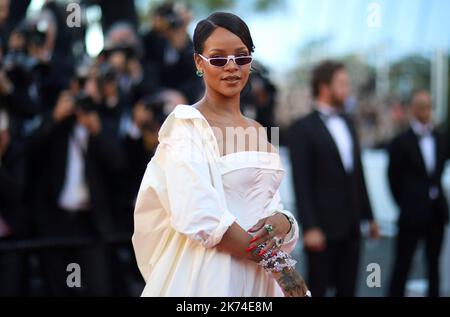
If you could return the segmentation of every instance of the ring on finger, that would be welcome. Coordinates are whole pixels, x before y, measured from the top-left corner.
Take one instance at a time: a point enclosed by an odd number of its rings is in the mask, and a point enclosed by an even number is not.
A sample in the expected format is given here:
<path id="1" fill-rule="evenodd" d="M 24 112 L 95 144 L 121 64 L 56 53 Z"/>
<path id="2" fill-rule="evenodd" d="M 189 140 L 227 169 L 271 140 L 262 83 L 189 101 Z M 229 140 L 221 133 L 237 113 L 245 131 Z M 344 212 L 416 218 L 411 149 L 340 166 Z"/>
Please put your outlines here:
<path id="1" fill-rule="evenodd" d="M 272 225 L 268 224 L 267 223 L 264 227 L 266 231 L 267 231 L 269 235 L 273 232 L 274 229 Z"/>
<path id="2" fill-rule="evenodd" d="M 284 241 L 283 239 L 278 237 L 274 237 L 273 239 L 277 248 L 280 248 L 282 245 Z"/>

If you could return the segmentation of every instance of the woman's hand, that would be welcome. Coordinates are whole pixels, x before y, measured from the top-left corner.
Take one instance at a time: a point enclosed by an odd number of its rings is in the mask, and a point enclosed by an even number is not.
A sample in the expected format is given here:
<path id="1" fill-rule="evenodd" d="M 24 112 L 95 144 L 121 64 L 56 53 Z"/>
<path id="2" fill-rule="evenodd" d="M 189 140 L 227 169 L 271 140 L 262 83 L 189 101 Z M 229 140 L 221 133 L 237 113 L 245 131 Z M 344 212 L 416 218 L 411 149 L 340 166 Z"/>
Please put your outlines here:
<path id="1" fill-rule="evenodd" d="M 58 123 L 62 122 L 64 120 L 70 116 L 75 112 L 75 106 L 74 99 L 72 95 L 69 91 L 63 91 L 59 96 L 54 109 L 53 112 L 53 120 Z"/>
<path id="2" fill-rule="evenodd" d="M 255 249 L 245 252 L 243 247 L 249 243 L 251 239 L 250 233 L 243 230 L 235 221 L 225 233 L 220 243 L 216 247 L 219 251 L 228 253 L 238 258 L 245 259 L 259 264 L 263 258 L 257 254 Z M 271 272 L 272 276 L 276 281 L 286 297 L 306 297 L 308 289 L 301 275 L 292 267 L 285 267 L 281 272 Z M 266 223 L 279 226 L 279 231 L 283 230 L 288 231 L 290 227 L 290 223 L 283 214 L 277 214 L 270 217 L 262 219 L 252 229 L 256 230 L 263 227 Z M 281 217 L 286 218 L 287 224 L 284 221 Z"/>
<path id="3" fill-rule="evenodd" d="M 261 219 L 256 225 L 251 228 L 248 232 L 255 235 L 251 241 L 249 246 L 246 251 L 250 252 L 256 249 L 260 244 L 266 243 L 265 249 L 262 249 L 259 255 L 262 256 L 269 250 L 276 246 L 276 239 L 280 239 L 284 240 L 286 236 L 291 229 L 291 224 L 285 215 L 281 213 L 277 213 L 273 215 L 266 218 Z M 271 226 L 272 231 L 266 229 L 266 226 Z"/>

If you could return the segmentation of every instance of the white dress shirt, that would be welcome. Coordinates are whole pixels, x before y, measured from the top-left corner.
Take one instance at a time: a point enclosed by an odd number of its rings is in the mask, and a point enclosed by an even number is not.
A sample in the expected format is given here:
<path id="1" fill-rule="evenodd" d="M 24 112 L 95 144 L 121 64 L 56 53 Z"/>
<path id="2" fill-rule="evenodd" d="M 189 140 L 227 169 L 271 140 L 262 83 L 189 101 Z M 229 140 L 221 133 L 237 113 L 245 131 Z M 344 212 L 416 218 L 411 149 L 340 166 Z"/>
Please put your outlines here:
<path id="1" fill-rule="evenodd" d="M 436 143 L 435 139 L 433 135 L 433 124 L 424 124 L 414 119 L 411 122 L 411 127 L 418 138 L 420 151 L 424 162 L 427 173 L 431 177 L 435 171 L 436 165 Z M 429 195 L 430 199 L 435 200 L 438 196 L 439 192 L 438 187 L 434 186 L 429 189 Z"/>
<path id="2" fill-rule="evenodd" d="M 433 126 L 430 124 L 423 124 L 416 120 L 411 120 L 411 126 L 414 132 L 418 137 L 419 141 L 419 145 L 428 175 L 432 175 L 435 171 L 436 159 L 436 147 L 435 140 L 433 134 Z"/>
<path id="3" fill-rule="evenodd" d="M 353 142 L 351 134 L 347 125 L 344 119 L 338 115 L 337 111 L 333 107 L 326 105 L 318 105 L 317 109 L 320 113 L 323 120 L 336 145 L 343 165 L 347 173 L 351 173 L 354 167 L 353 154 Z"/>
<path id="4" fill-rule="evenodd" d="M 59 198 L 59 207 L 70 212 L 75 212 L 88 209 L 90 200 L 88 187 L 85 177 L 85 159 L 83 153 L 87 149 L 88 133 L 87 128 L 78 124 L 74 128 L 73 133 L 69 140 L 68 153 L 64 186 Z"/>

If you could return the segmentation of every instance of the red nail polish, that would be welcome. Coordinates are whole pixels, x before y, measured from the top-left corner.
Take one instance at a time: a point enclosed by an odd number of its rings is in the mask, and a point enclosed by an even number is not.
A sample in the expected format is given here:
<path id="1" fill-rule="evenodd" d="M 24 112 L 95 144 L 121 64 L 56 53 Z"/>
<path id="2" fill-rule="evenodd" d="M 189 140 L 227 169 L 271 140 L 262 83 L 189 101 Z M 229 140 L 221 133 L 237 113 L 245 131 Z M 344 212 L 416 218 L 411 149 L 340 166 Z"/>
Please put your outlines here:
<path id="1" fill-rule="evenodd" d="M 256 247 L 257 246 L 252 246 L 254 247 L 250 247 L 246 249 L 246 252 L 250 252 L 254 250 Z"/>
<path id="2" fill-rule="evenodd" d="M 262 250 L 259 254 L 259 256 L 263 256 L 267 251 Z"/>
<path id="3" fill-rule="evenodd" d="M 258 238 L 256 237 L 254 238 L 249 242 L 251 243 L 255 242 Z"/>

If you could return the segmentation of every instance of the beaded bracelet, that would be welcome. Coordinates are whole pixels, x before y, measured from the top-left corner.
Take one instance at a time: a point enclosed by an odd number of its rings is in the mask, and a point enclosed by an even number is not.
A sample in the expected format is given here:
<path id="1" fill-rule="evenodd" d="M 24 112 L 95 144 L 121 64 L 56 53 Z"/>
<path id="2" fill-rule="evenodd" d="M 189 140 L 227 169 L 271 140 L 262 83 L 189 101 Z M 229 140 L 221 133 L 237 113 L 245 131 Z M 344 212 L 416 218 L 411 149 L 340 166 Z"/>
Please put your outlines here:
<path id="1" fill-rule="evenodd" d="M 283 251 L 279 250 L 275 250 L 275 247 L 264 254 L 262 260 L 257 264 L 262 267 L 268 272 L 281 272 L 285 268 L 294 268 L 297 261 L 293 259 L 290 255 Z M 259 254 L 262 249 L 267 245 L 265 244 L 260 244 L 253 253 Z"/>
<path id="2" fill-rule="evenodd" d="M 274 255 L 270 255 L 273 253 L 268 252 L 258 264 L 263 267 L 267 272 L 280 272 L 284 270 L 282 269 L 289 268 L 294 268 L 297 261 L 293 259 L 290 255 L 283 251 L 278 250 Z"/>

